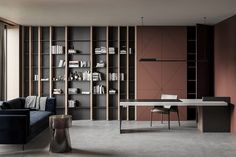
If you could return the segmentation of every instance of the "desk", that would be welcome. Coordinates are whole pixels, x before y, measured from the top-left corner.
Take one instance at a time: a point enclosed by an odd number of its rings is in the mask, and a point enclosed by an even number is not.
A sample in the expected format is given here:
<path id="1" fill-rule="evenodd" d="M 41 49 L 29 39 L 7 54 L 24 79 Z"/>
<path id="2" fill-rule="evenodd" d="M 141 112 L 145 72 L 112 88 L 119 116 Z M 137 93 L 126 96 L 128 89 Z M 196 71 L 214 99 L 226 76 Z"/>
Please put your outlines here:
<path id="1" fill-rule="evenodd" d="M 162 106 L 166 105 L 177 106 L 193 106 L 197 107 L 198 113 L 197 125 L 199 130 L 203 132 L 228 132 L 229 130 L 228 126 L 229 126 L 230 121 L 228 118 L 224 118 L 230 116 L 230 111 L 228 103 L 224 101 L 204 101 L 201 99 L 180 99 L 176 100 L 160 99 L 121 99 L 119 104 L 120 108 L 120 133 L 122 133 L 122 110 L 124 107 L 133 106 L 144 106 L 142 107 L 149 106 Z"/>

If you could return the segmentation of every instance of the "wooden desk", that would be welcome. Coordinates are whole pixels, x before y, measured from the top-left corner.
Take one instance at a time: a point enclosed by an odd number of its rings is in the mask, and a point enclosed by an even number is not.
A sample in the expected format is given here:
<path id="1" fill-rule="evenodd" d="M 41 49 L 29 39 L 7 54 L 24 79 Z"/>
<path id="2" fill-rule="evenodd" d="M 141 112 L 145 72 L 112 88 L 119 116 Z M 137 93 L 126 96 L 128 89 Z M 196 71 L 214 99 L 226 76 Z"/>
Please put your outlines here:
<path id="1" fill-rule="evenodd" d="M 121 99 L 119 104 L 120 108 L 120 133 L 122 133 L 122 110 L 124 107 L 133 106 L 162 106 L 166 105 L 177 106 L 193 106 L 197 107 L 198 113 L 197 125 L 199 130 L 203 132 L 227 132 L 229 131 L 228 127 L 229 121 L 227 117 L 230 115 L 230 111 L 228 103 L 224 101 L 204 101 L 201 99 L 179 99 L 175 100 L 161 99 L 128 99 L 130 100 L 125 99 Z M 226 124 L 223 123 L 228 123 Z"/>

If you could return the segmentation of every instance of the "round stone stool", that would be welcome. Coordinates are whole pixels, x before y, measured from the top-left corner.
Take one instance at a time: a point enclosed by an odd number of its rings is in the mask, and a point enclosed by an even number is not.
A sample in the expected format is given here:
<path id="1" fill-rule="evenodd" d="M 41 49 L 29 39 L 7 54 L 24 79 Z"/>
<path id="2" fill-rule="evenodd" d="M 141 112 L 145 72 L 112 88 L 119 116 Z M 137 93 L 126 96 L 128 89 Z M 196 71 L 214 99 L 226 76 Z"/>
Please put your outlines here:
<path id="1" fill-rule="evenodd" d="M 68 152 L 72 150 L 71 145 L 70 137 L 69 132 L 69 127 L 71 127 L 72 123 L 72 116 L 68 115 L 54 115 L 49 117 L 49 121 L 50 135 L 51 136 L 50 143 L 50 149 L 49 149 L 51 152 L 58 153 Z"/>

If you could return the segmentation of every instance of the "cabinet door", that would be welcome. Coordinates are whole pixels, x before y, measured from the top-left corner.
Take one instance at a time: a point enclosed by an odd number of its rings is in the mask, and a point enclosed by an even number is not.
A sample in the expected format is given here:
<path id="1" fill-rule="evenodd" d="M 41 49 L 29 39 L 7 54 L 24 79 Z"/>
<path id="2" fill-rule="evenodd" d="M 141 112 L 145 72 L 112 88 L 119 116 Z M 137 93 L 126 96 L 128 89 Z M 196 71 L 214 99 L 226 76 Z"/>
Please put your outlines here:
<path id="1" fill-rule="evenodd" d="M 138 59 L 145 58 L 161 58 L 162 52 L 162 27 L 146 26 L 143 27 L 139 26 L 141 27 L 137 27 L 137 45 L 138 55 Z"/>
<path id="2" fill-rule="evenodd" d="M 167 60 L 186 60 L 187 56 L 187 28 L 185 27 L 164 27 L 163 29 L 162 44 L 163 42 L 162 49 L 162 59 Z"/>

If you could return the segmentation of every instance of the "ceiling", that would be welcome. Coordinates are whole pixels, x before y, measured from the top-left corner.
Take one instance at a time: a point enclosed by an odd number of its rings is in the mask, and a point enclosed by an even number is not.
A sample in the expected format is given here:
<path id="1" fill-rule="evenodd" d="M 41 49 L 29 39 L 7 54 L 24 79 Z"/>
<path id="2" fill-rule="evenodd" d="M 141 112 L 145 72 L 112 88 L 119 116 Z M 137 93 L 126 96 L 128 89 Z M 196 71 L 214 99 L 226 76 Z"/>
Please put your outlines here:
<path id="1" fill-rule="evenodd" d="M 194 25 L 197 23 L 214 24 L 236 14 L 236 0 L 0 0 L 0 17 L 7 19 L 22 25 L 52 25 L 56 26 L 61 25 L 61 26 L 66 25 L 70 26 L 75 25 L 82 25 L 80 26 L 91 25 L 141 25 L 141 17 L 144 16 L 144 25 Z"/>

